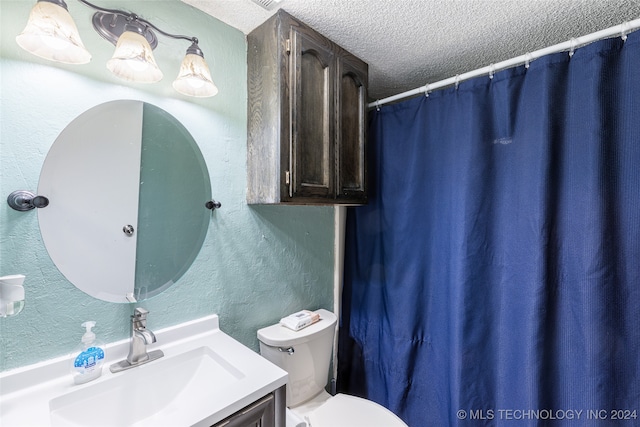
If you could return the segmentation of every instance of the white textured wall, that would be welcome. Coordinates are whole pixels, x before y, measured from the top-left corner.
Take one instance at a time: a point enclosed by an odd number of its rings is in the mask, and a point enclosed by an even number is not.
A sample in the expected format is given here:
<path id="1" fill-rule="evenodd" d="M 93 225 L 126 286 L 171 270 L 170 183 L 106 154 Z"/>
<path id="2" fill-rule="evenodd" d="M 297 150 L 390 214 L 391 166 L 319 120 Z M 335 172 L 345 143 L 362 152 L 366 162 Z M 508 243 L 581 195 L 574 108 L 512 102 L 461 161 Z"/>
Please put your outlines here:
<path id="1" fill-rule="evenodd" d="M 333 207 L 247 206 L 245 201 L 246 181 L 246 44 L 242 33 L 176 0 L 104 2 L 100 5 L 131 9 L 170 32 L 194 34 L 199 38 L 220 92 L 216 97 L 204 100 L 189 99 L 175 93 L 170 85 L 186 45 L 162 38 L 155 57 L 165 74 L 164 81 L 152 86 L 122 84 L 106 70 L 104 64 L 112 52 L 112 47 L 91 30 L 87 8 L 76 2 L 69 2 L 69 7 L 93 56 L 92 64 L 80 66 L 52 65 L 20 50 L 12 40 L 25 24 L 32 1 L 1 1 L 0 6 L 1 29 L 0 74 L 0 275 L 25 274 L 26 307 L 18 317 L 0 319 L 0 371 L 71 353 L 83 333 L 80 323 L 90 319 L 97 321 L 96 333 L 107 342 L 125 338 L 129 332 L 129 317 L 134 305 L 101 302 L 78 290 L 61 275 L 50 260 L 41 240 L 36 212 L 19 213 L 9 208 L 5 201 L 8 194 L 17 189 L 36 190 L 41 166 L 49 148 L 61 130 L 82 112 L 100 103 L 118 99 L 137 99 L 159 106 L 180 120 L 198 143 L 207 163 L 211 177 L 213 197 L 222 202 L 223 208 L 214 212 L 204 246 L 192 267 L 170 290 L 140 305 L 150 310 L 148 326 L 156 329 L 214 313 L 220 314 L 222 329 L 257 351 L 256 330 L 291 312 L 304 308 L 333 308 Z"/>

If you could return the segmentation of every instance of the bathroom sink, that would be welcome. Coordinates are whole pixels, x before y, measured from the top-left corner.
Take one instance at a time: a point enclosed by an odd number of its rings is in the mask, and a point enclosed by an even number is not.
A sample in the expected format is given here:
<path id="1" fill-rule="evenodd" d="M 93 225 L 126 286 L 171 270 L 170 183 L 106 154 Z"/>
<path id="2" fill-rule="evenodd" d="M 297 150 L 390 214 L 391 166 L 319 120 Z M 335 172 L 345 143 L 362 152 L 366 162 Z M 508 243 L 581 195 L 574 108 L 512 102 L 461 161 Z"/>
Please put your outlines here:
<path id="1" fill-rule="evenodd" d="M 189 411 L 190 407 L 196 408 L 215 398 L 215 394 L 222 392 L 232 384 L 242 379 L 245 374 L 209 347 L 201 347 L 168 359 L 160 360 L 114 376 L 110 379 L 66 394 L 50 400 L 51 425 L 103 426 L 144 425 L 172 425 L 170 420 L 172 413 Z"/>
<path id="2" fill-rule="evenodd" d="M 85 426 L 134 427 L 209 427 L 248 407 L 271 393 L 275 395 L 276 407 L 281 407 L 284 415 L 284 389 L 287 379 L 287 373 L 219 329 L 218 315 L 210 315 L 155 331 L 157 342 L 148 346 L 148 351 L 163 350 L 164 357 L 121 372 L 111 373 L 109 366 L 124 359 L 129 351 L 130 339 L 125 339 L 105 345 L 106 358 L 101 377 L 85 384 L 75 385 L 69 371 L 69 356 L 64 356 L 8 371 L 0 372 L 0 426 L 9 427 Z"/>

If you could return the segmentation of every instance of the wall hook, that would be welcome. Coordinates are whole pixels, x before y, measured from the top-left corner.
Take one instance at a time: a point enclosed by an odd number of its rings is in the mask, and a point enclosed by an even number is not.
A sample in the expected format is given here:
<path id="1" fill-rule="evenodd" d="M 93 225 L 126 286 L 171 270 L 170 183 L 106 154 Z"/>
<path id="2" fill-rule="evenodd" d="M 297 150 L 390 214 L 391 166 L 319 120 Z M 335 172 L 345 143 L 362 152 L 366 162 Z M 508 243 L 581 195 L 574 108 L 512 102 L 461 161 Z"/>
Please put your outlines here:
<path id="1" fill-rule="evenodd" d="M 213 200 L 210 200 L 205 203 L 205 207 L 213 211 L 213 210 L 221 208 L 221 203 L 212 199 Z"/>
<path id="2" fill-rule="evenodd" d="M 7 202 L 12 209 L 19 211 L 26 211 L 31 210 L 35 208 L 43 208 L 49 205 L 49 199 L 44 196 L 37 196 L 33 193 L 29 191 L 23 190 L 17 190 L 8 195 Z"/>

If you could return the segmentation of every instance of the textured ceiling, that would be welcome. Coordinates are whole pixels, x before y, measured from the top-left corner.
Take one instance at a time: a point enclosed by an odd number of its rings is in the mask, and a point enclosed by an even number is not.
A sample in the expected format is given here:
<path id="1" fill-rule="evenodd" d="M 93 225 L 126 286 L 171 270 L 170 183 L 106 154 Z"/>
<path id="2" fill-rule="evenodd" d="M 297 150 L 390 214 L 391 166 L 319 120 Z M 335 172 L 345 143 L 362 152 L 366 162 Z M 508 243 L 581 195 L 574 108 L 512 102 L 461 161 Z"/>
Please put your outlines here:
<path id="1" fill-rule="evenodd" d="M 365 61 L 369 64 L 369 94 L 371 99 L 379 99 L 508 59 L 635 19 L 640 18 L 640 1 L 636 0 L 282 0 L 279 6 Z M 249 0 L 182 0 L 187 3 L 215 17 L 247 34 L 274 13 L 276 9 L 268 11 Z"/>

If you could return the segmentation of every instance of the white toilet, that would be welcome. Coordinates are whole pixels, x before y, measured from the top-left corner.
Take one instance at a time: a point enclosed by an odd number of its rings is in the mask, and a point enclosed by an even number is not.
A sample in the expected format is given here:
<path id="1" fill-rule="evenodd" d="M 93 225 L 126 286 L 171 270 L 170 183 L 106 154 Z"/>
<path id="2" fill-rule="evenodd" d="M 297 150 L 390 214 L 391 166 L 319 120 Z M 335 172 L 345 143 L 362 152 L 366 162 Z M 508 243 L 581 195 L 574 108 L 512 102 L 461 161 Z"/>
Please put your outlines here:
<path id="1" fill-rule="evenodd" d="M 319 321 L 299 331 L 293 331 L 279 324 L 274 325 L 258 330 L 257 334 L 260 342 L 260 351 L 262 356 L 288 372 L 288 382 L 286 386 L 286 405 L 296 418 L 306 421 L 312 427 L 408 427 L 403 421 L 389 410 L 374 402 L 357 397 L 341 394 L 332 396 L 325 391 L 329 371 L 336 320 L 336 316 L 327 310 L 322 309 L 315 311 L 321 316 Z"/>

